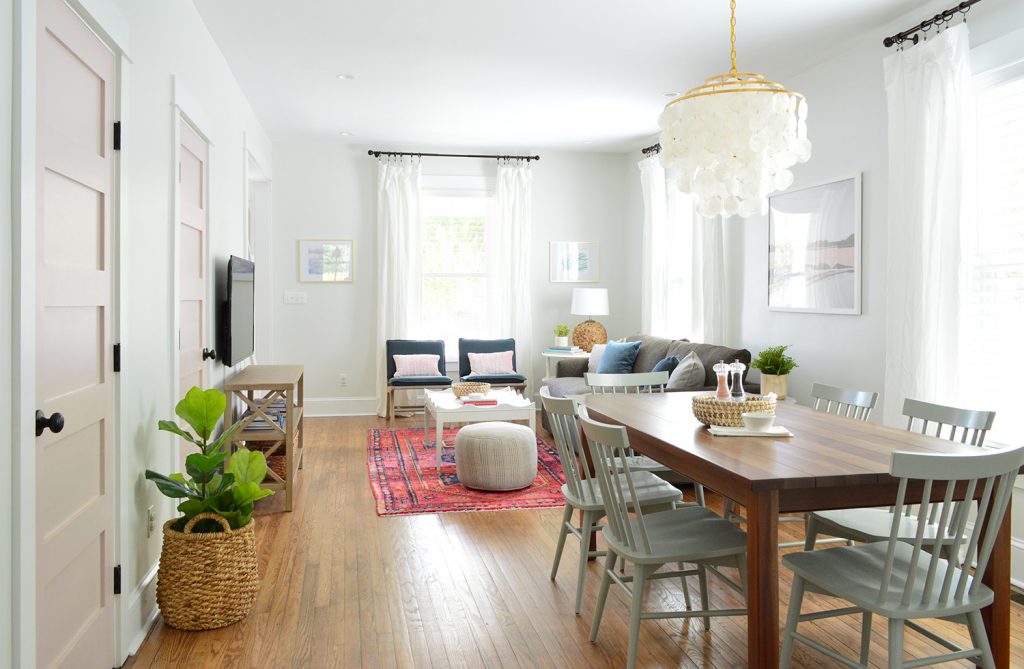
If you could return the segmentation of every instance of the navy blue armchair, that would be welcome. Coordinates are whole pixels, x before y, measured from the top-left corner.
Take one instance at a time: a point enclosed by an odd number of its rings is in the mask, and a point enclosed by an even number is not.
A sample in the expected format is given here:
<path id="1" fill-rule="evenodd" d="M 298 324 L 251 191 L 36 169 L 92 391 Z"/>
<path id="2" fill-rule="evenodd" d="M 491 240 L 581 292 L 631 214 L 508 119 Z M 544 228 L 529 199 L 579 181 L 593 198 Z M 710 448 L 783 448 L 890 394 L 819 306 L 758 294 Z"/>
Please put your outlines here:
<path id="1" fill-rule="evenodd" d="M 476 381 L 485 382 L 499 386 L 509 386 L 525 388 L 527 377 L 518 373 L 518 369 L 515 351 L 515 342 L 514 338 L 489 340 L 459 338 L 459 376 L 462 381 Z M 468 353 L 487 353 L 502 352 L 511 350 L 513 354 L 512 358 L 513 368 L 517 373 L 510 374 L 478 375 L 471 374 L 471 368 Z"/>
<path id="2" fill-rule="evenodd" d="M 393 422 L 396 411 L 421 410 L 420 406 L 396 406 L 394 392 L 398 390 L 434 389 L 451 387 L 453 380 L 445 374 L 445 357 L 444 342 L 440 340 L 405 340 L 386 340 L 388 411 L 389 424 Z M 418 354 L 438 355 L 438 376 L 406 376 L 396 377 L 395 355 L 415 355 Z"/>

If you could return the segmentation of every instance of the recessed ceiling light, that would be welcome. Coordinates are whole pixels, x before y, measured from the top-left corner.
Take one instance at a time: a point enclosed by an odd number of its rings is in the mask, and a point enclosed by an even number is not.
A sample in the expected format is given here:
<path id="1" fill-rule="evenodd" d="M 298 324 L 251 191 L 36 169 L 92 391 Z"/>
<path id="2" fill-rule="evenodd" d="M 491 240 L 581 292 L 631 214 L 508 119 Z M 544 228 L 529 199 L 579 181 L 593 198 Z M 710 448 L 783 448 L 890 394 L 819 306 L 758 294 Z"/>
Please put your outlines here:
<path id="1" fill-rule="evenodd" d="M 673 91 L 663 92 L 663 96 L 669 98 L 674 98 L 679 96 L 680 94 L 677 92 Z"/>
<path id="2" fill-rule="evenodd" d="M 352 136 L 352 133 L 348 131 L 343 131 L 339 132 L 339 135 L 343 137 L 348 137 Z"/>
<path id="3" fill-rule="evenodd" d="M 351 80 L 355 79 L 355 75 L 344 73 L 340 74 L 338 74 L 337 77 L 340 80 Z"/>

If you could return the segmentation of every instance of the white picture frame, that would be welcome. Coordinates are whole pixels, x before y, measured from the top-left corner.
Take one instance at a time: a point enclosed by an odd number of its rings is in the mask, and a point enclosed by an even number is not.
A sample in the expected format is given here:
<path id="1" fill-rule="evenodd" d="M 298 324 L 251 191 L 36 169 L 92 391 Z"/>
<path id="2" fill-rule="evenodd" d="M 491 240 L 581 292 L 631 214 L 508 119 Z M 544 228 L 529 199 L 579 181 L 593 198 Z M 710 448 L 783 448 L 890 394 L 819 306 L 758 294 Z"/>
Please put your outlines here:
<path id="1" fill-rule="evenodd" d="M 599 266 L 600 260 L 598 242 L 552 241 L 549 247 L 549 281 L 553 283 L 597 283 L 600 279 Z"/>
<path id="2" fill-rule="evenodd" d="M 335 283 L 354 282 L 354 244 L 352 240 L 299 239 L 298 244 L 298 281 L 305 283 Z"/>
<path id="3" fill-rule="evenodd" d="M 851 175 L 773 195 L 769 199 L 768 280 L 768 311 L 850 315 L 861 315 L 861 249 L 862 227 L 861 196 L 861 173 Z"/>

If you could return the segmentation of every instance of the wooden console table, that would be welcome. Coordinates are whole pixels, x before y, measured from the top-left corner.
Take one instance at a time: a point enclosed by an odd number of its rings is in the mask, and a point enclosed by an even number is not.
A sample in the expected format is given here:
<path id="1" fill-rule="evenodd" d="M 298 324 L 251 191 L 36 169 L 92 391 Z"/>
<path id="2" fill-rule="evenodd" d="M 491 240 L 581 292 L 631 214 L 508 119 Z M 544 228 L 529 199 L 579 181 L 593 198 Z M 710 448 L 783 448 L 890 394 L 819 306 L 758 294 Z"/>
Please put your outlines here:
<path id="1" fill-rule="evenodd" d="M 293 489 L 298 469 L 302 468 L 303 446 L 303 421 L 304 399 L 303 378 L 304 368 L 300 365 L 250 365 L 224 383 L 224 391 L 229 399 L 225 409 L 225 424 L 230 425 L 240 419 L 244 423 L 231 437 L 229 445 L 232 451 L 241 446 L 262 451 L 270 463 L 284 463 L 284 467 L 270 466 L 262 487 L 276 491 L 285 490 L 285 510 L 292 511 Z"/>

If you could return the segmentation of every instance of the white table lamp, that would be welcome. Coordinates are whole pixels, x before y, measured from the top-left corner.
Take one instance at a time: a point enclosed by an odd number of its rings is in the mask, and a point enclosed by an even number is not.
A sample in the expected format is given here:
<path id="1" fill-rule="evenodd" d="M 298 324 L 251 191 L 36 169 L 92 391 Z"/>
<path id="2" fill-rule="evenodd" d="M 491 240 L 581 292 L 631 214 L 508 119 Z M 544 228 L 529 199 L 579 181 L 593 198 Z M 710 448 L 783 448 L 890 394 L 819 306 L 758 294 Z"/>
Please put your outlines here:
<path id="1" fill-rule="evenodd" d="M 573 331 L 573 344 L 585 351 L 590 352 L 595 344 L 605 344 L 608 340 L 606 331 L 603 325 L 591 318 L 595 316 L 605 316 L 609 314 L 608 291 L 602 288 L 573 288 L 570 314 L 588 316 L 587 320 L 578 324 Z"/>

